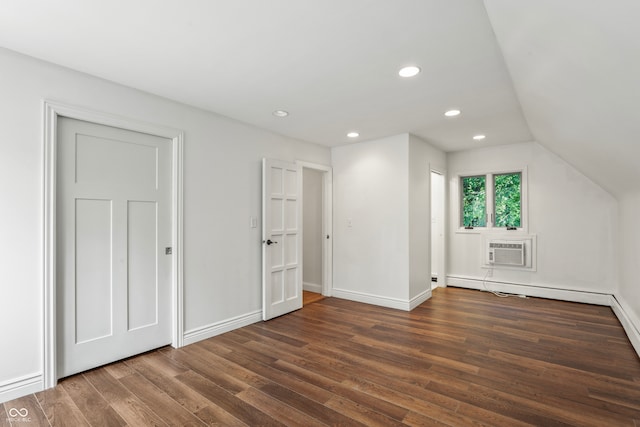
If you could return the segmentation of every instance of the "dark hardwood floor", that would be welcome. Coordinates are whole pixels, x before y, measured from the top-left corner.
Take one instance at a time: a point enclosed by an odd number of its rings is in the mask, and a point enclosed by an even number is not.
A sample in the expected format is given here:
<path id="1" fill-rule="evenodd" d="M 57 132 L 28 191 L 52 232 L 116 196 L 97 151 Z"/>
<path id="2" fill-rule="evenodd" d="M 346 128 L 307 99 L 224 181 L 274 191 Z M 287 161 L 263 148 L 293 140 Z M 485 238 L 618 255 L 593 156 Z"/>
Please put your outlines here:
<path id="1" fill-rule="evenodd" d="M 319 301 L 320 301 L 325 298 L 321 293 L 312 292 L 308 291 L 303 291 L 303 306 Z"/>
<path id="2" fill-rule="evenodd" d="M 238 426 L 297 425 L 387 426 L 402 425 L 427 426 L 640 426 L 640 361 L 610 308 L 532 298 L 499 298 L 484 292 L 452 288 L 434 290 L 433 298 L 409 313 L 327 297 L 294 313 L 263 323 L 259 323 L 179 349 L 165 348 L 61 380 L 58 387 L 0 405 L 0 425 L 139 426 L 147 425 L 192 426 L 209 425 Z M 10 409 L 27 409 L 30 424 L 7 421 Z"/>

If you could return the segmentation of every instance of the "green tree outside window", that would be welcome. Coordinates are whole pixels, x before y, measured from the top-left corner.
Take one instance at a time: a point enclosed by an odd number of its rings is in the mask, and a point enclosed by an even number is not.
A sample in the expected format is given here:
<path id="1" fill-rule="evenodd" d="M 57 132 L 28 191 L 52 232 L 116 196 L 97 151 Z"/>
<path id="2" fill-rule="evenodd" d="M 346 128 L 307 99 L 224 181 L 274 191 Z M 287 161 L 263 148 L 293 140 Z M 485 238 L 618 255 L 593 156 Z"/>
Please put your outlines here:
<path id="1" fill-rule="evenodd" d="M 494 175 L 494 198 L 495 214 L 494 227 L 521 227 L 521 173 L 504 174 Z"/>
<path id="2" fill-rule="evenodd" d="M 462 222 L 464 227 L 486 227 L 486 176 L 472 176 L 470 177 L 462 177 L 462 215 Z"/>

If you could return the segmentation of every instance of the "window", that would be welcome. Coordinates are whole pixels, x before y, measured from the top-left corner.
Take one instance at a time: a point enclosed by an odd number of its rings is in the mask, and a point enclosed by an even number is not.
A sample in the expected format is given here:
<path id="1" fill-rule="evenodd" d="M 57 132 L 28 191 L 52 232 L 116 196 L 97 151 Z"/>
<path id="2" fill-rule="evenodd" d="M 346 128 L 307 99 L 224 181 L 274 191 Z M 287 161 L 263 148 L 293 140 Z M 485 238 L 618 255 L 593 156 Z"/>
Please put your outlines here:
<path id="1" fill-rule="evenodd" d="M 486 176 L 471 176 L 469 177 L 462 177 L 461 181 L 462 187 L 462 227 L 485 227 L 487 218 L 486 211 Z"/>
<path id="2" fill-rule="evenodd" d="M 525 223 L 523 203 L 523 183 L 526 171 L 494 173 L 480 175 L 460 176 L 460 226 L 466 229 L 479 228 L 494 228 L 523 229 Z"/>
<path id="3" fill-rule="evenodd" d="M 494 227 L 514 227 L 519 228 L 521 225 L 521 173 L 498 174 L 493 176 L 494 188 Z"/>

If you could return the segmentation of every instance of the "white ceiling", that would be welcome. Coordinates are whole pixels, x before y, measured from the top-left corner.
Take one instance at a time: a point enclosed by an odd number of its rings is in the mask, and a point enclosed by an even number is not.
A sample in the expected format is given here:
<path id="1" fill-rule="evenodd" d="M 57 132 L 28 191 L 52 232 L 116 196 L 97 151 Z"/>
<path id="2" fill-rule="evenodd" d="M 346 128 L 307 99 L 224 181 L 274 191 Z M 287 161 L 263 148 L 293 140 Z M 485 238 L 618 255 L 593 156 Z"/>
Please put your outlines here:
<path id="1" fill-rule="evenodd" d="M 410 132 L 449 152 L 479 146 L 471 137 L 477 133 L 487 134 L 484 146 L 532 140 L 482 2 L 475 0 L 173 0 L 3 0 L 0 4 L 0 46 L 217 113 L 298 139 L 331 146 L 352 142 L 345 134 L 353 129 L 361 133 L 360 141 Z M 406 64 L 417 64 L 423 70 L 416 78 L 402 79 L 396 73 Z M 462 116 L 447 120 L 442 113 L 451 108 L 462 109 Z M 271 114 L 276 108 L 290 111 L 290 116 L 281 120 Z"/>
<path id="2" fill-rule="evenodd" d="M 534 140 L 550 148 L 614 194 L 640 190 L 640 1 L 630 0 L 389 0 L 4 0 L 0 1 L 0 46 L 246 122 L 293 138 L 331 146 L 353 142 L 345 136 L 351 130 L 360 131 L 360 141 L 410 132 L 446 151 Z M 411 79 L 398 78 L 397 69 L 410 63 L 422 67 L 422 73 Z M 463 110 L 460 118 L 444 118 L 443 112 L 453 107 Z M 288 118 L 276 118 L 270 113 L 279 108 L 291 112 Z M 479 132 L 488 136 L 481 144 L 470 139 Z"/>

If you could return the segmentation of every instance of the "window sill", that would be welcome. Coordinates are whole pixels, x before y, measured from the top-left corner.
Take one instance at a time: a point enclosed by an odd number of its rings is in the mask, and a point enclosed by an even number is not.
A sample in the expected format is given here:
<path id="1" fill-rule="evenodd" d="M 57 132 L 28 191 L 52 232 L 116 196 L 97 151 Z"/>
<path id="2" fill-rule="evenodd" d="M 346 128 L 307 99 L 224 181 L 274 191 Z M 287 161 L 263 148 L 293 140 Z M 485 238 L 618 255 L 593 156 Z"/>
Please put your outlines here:
<path id="1" fill-rule="evenodd" d="M 527 229 L 523 227 L 512 230 L 508 230 L 504 227 L 480 227 L 469 229 L 460 227 L 455 230 L 455 234 L 498 234 L 515 236 L 519 235 L 528 234 Z"/>
<path id="2" fill-rule="evenodd" d="M 471 229 L 468 229 L 460 227 L 456 231 L 457 234 L 481 234 L 487 231 L 486 227 L 479 227 Z"/>

